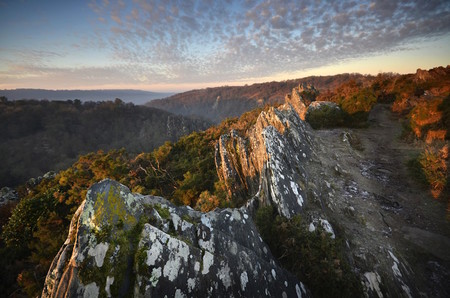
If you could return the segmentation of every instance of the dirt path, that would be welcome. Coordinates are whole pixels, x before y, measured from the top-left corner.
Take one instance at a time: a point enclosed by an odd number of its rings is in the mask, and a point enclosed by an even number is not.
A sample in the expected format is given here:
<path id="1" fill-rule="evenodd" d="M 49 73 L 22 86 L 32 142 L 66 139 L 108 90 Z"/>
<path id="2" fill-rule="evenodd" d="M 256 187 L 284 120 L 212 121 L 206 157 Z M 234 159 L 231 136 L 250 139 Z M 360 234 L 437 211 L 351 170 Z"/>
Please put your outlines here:
<path id="1" fill-rule="evenodd" d="M 348 130 L 339 129 L 316 131 L 321 170 L 317 170 L 311 165 L 311 171 L 320 174 L 325 173 L 326 185 L 331 185 L 328 195 L 328 215 L 345 233 L 355 266 L 367 275 L 369 285 L 379 273 L 384 285 L 383 292 L 392 297 L 416 295 L 445 297 L 450 291 L 450 224 L 446 219 L 446 206 L 444 202 L 433 199 L 430 192 L 414 181 L 408 170 L 407 161 L 417 154 L 423 149 L 420 144 L 409 144 L 401 140 L 402 122 L 391 113 L 389 105 L 377 104 L 369 115 L 369 128 Z"/>
<path id="2" fill-rule="evenodd" d="M 407 162 L 423 150 L 423 145 L 417 144 L 409 144 L 401 140 L 402 124 L 400 120 L 391 113 L 389 105 L 378 104 L 374 107 L 369 117 L 370 128 L 355 131 L 364 146 L 363 157 L 368 161 L 369 167 L 367 175 L 375 177 L 374 187 L 378 188 L 377 193 L 386 197 L 394 199 L 393 204 L 398 206 L 399 212 L 392 219 L 398 224 L 411 226 L 450 237 L 449 223 L 446 219 L 445 200 L 440 201 L 433 198 L 428 190 L 414 180 L 407 167 Z"/>

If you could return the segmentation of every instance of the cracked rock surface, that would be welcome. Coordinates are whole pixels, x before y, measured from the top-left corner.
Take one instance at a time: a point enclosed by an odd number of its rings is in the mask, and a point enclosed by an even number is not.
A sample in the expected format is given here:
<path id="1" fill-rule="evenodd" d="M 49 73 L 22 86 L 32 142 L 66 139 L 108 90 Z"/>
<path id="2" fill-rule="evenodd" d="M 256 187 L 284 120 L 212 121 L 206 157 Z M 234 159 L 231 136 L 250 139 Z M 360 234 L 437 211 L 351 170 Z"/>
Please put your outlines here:
<path id="1" fill-rule="evenodd" d="M 291 274 L 277 265 L 267 246 L 262 240 L 253 222 L 245 208 L 216 210 L 208 213 L 202 213 L 187 207 L 176 207 L 163 198 L 133 194 L 124 186 L 114 181 L 107 179 L 91 187 L 84 202 L 79 208 L 73 218 L 67 240 L 54 260 L 47 276 L 42 297 L 96 297 L 101 296 L 114 297 L 131 295 L 137 297 L 308 297 L 309 295 L 304 285 Z"/>
<path id="2" fill-rule="evenodd" d="M 332 235 L 336 234 L 345 241 L 348 260 L 362 283 L 366 297 L 448 297 L 450 293 L 448 278 L 450 274 L 450 226 L 446 218 L 444 203 L 434 200 L 428 192 L 415 184 L 408 172 L 406 162 L 421 149 L 400 140 L 402 125 L 391 113 L 388 105 L 377 104 L 369 115 L 369 127 L 364 129 L 342 129 L 312 130 L 308 124 L 300 120 L 295 105 L 288 104 L 261 114 L 254 126 L 241 136 L 234 133 L 224 136 L 222 144 L 218 144 L 216 152 L 216 163 L 219 175 L 226 185 L 240 190 L 233 193 L 250 199 L 247 205 L 251 213 L 261 205 L 270 204 L 277 208 L 278 212 L 288 218 L 298 214 L 310 221 L 309 230 L 314 231 L 319 224 Z"/>

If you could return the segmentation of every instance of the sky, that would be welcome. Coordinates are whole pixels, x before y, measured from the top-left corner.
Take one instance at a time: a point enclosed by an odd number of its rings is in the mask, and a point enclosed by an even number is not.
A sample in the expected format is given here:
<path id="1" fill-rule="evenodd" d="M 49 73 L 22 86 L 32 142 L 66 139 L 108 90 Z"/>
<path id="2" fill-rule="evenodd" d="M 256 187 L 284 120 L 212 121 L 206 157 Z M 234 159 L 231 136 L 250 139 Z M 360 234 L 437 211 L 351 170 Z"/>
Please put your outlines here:
<path id="1" fill-rule="evenodd" d="M 427 69 L 450 64 L 450 0 L 383 0 L 377 1 L 355 0 L 326 1 L 254 0 L 198 0 L 126 1 L 100 0 L 92 1 L 70 0 L 61 1 L 33 0 L 0 1 L 0 89 L 29 88 L 58 89 L 139 89 L 155 91 L 180 91 L 208 87 L 294 79 L 314 75 L 327 75 L 346 73 L 376 74 L 380 72 L 413 73 L 418 68 Z"/>

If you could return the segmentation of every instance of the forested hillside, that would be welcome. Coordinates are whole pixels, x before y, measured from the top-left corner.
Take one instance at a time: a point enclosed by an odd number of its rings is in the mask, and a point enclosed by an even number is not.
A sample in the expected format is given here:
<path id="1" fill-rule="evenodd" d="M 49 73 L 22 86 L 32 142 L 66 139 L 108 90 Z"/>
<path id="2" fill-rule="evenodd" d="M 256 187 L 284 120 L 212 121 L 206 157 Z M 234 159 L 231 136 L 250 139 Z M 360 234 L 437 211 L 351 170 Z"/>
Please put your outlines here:
<path id="1" fill-rule="evenodd" d="M 267 104 L 283 103 L 286 94 L 290 93 L 292 89 L 302 83 L 314 85 L 316 89 L 322 92 L 334 91 L 339 86 L 346 82 L 353 81 L 366 86 L 375 78 L 371 76 L 365 76 L 358 74 L 341 74 L 332 76 L 315 76 L 299 79 L 276 82 L 261 83 L 243 86 L 227 86 L 194 90 L 174 95 L 170 97 L 151 101 L 146 105 L 153 107 L 162 109 L 173 113 L 182 115 L 202 117 L 215 123 L 219 123 L 226 118 L 231 117 L 237 117 L 246 112 L 258 107 L 262 107 Z"/>
<path id="2" fill-rule="evenodd" d="M 196 130 L 203 130 L 209 125 L 203 121 L 193 120 L 153 108 L 124 103 L 118 99 L 114 102 L 88 102 L 82 103 L 78 101 L 45 101 L 29 100 L 9 101 L 4 97 L 0 104 L 0 156 L 0 186 L 14 186 L 25 181 L 30 178 L 40 176 L 49 171 L 58 171 L 67 167 L 71 164 L 81 155 L 92 151 L 117 149 L 124 148 L 131 153 L 148 152 L 160 146 L 166 141 L 175 141 L 181 136 Z"/>

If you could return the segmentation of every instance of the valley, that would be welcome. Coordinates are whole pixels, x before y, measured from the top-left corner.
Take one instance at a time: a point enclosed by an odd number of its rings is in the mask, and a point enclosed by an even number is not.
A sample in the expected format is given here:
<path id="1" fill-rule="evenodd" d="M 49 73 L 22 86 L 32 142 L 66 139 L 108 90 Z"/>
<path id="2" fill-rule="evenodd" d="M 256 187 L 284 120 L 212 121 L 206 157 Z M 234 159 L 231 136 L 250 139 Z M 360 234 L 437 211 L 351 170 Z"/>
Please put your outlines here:
<path id="1" fill-rule="evenodd" d="M 157 109 L 125 103 L 120 100 L 105 102 L 92 102 L 19 100 L 0 102 L 0 124 L 3 128 L 0 134 L 0 188 L 5 186 L 14 187 L 23 183 L 32 178 L 37 178 L 51 171 L 55 172 L 65 169 L 75 162 L 79 156 L 100 150 L 105 151 L 124 148 L 130 153 L 135 154 L 145 151 L 151 151 L 168 141 L 173 142 L 193 131 L 206 129 L 210 124 L 207 122 L 176 115 Z"/>

